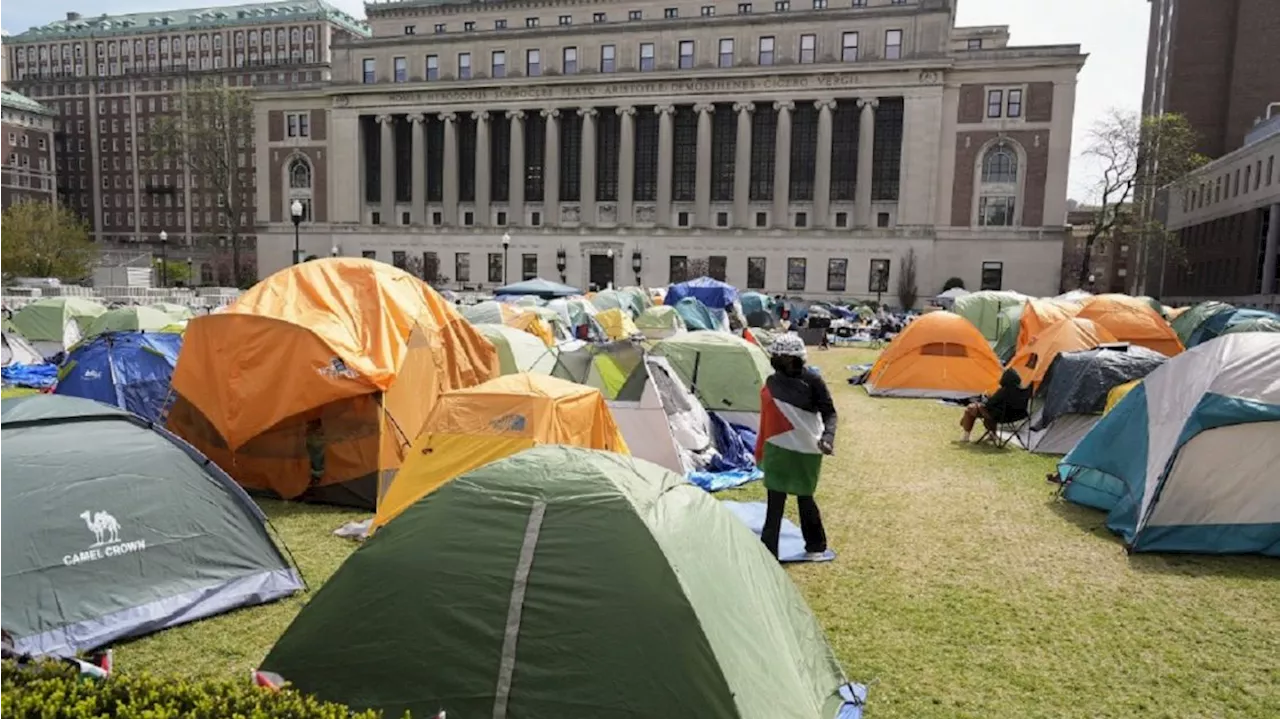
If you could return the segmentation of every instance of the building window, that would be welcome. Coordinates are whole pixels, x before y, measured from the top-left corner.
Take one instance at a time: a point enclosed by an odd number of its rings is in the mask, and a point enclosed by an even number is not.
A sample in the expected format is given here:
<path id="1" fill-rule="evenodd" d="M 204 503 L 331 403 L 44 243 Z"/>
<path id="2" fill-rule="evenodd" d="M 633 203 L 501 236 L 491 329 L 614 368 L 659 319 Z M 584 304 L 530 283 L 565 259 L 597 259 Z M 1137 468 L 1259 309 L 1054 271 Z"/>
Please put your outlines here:
<path id="1" fill-rule="evenodd" d="M 729 212 L 720 211 L 716 213 L 716 227 L 729 227 Z"/>
<path id="2" fill-rule="evenodd" d="M 504 78 L 506 65 L 505 51 L 493 51 L 491 58 L 491 77 L 496 78 Z"/>
<path id="3" fill-rule="evenodd" d="M 690 213 L 686 211 L 682 211 L 677 213 L 677 226 L 682 227 L 688 227 L 690 223 Z"/>
<path id="4" fill-rule="evenodd" d="M 715 5 L 705 5 L 700 7 L 700 11 L 701 17 L 713 17 L 715 14 Z"/>
<path id="5" fill-rule="evenodd" d="M 764 257 L 747 257 L 747 288 L 759 290 L 765 288 L 766 284 L 766 277 L 767 259 Z"/>
<path id="6" fill-rule="evenodd" d="M 470 282 L 470 253 L 456 253 L 455 258 L 455 280 L 459 282 Z"/>
<path id="7" fill-rule="evenodd" d="M 427 55 L 425 61 L 425 77 L 427 81 L 435 81 L 439 79 L 439 62 L 438 55 Z"/>
<path id="8" fill-rule="evenodd" d="M 503 257 L 502 253 L 488 253 L 487 274 L 488 282 L 493 283 L 500 283 L 504 282 L 503 275 Z"/>
<path id="9" fill-rule="evenodd" d="M 972 39 L 968 39 L 967 44 L 967 50 L 980 50 L 983 46 L 983 42 L 981 38 L 974 38 Z"/>
<path id="10" fill-rule="evenodd" d="M 637 21 L 642 20 L 643 16 L 643 10 L 632 10 L 628 12 L 628 21 Z"/>
<path id="11" fill-rule="evenodd" d="M 376 82 L 376 61 L 372 58 L 366 58 L 362 60 L 363 80 L 363 84 L 372 84 Z"/>
<path id="12" fill-rule="evenodd" d="M 978 225 L 983 226 L 1003 227 L 1015 225 L 1015 208 L 1018 179 L 1018 159 L 1015 150 L 1007 144 L 998 144 L 988 149 L 982 159 L 978 216 Z"/>
<path id="13" fill-rule="evenodd" d="M 877 228 L 888 228 L 890 225 L 890 213 L 886 212 L 879 212 L 877 215 Z"/>
<path id="14" fill-rule="evenodd" d="M 437 34 L 441 34 L 445 33 L 447 29 L 446 24 L 442 23 L 439 23 L 434 25 L 434 32 Z"/>
<path id="15" fill-rule="evenodd" d="M 607 21 L 607 17 L 606 13 L 602 12 L 593 13 L 593 23 L 604 23 Z"/>
<path id="16" fill-rule="evenodd" d="M 536 49 L 530 49 L 526 51 L 526 74 L 531 77 L 536 77 L 541 75 L 541 67 L 540 50 Z"/>
<path id="17" fill-rule="evenodd" d="M 805 291 L 806 283 L 807 262 L 806 258 L 796 257 L 789 257 L 787 260 L 787 287 L 788 291 Z"/>
<path id="18" fill-rule="evenodd" d="M 898 29 L 894 29 L 885 31 L 885 59 L 900 59 L 902 54 L 902 47 L 903 31 Z"/>
<path id="19" fill-rule="evenodd" d="M 812 0 L 812 9 L 826 9 L 828 6 L 828 0 Z"/>
<path id="20" fill-rule="evenodd" d="M 458 73 L 459 79 L 470 79 L 472 75 L 471 58 L 471 53 L 459 53 L 458 58 Z"/>
<path id="21" fill-rule="evenodd" d="M 578 70 L 578 56 L 576 47 L 567 47 L 563 49 L 562 58 L 562 72 L 565 74 L 576 74 Z"/>
<path id="22" fill-rule="evenodd" d="M 987 97 L 987 118 L 1001 118 L 1003 110 L 1003 90 L 997 89 L 988 90 Z"/>
<path id="23" fill-rule="evenodd" d="M 760 37 L 758 44 L 758 64 L 762 66 L 770 66 L 774 64 L 774 60 L 775 38 L 771 36 Z"/>
<path id="24" fill-rule="evenodd" d="M 859 36 L 859 32 L 844 32 L 842 35 L 842 61 L 847 62 L 854 62 L 858 60 Z"/>
<path id="25" fill-rule="evenodd" d="M 416 34 L 416 25 L 407 25 L 403 27 L 403 35 L 412 35 Z"/>
<path id="26" fill-rule="evenodd" d="M 723 68 L 732 67 L 734 64 L 734 39 L 721 39 L 719 42 L 719 56 L 718 65 Z"/>
<path id="27" fill-rule="evenodd" d="M 848 212 L 837 212 L 835 215 L 835 226 L 839 228 L 844 228 L 848 226 Z"/>
<path id="28" fill-rule="evenodd" d="M 679 50 L 678 67 L 681 69 L 692 69 L 694 66 L 694 41 L 690 40 L 679 41 Z"/>
<path id="29" fill-rule="evenodd" d="M 572 24 L 572 15 L 560 15 L 558 18 L 558 24 L 561 26 L 568 26 Z"/>
<path id="30" fill-rule="evenodd" d="M 394 82 L 402 83 L 407 81 L 407 58 L 403 57 L 397 57 L 393 59 L 394 77 Z"/>
<path id="31" fill-rule="evenodd" d="M 997 291 L 1002 289 L 1003 269 L 1003 263 L 996 261 L 984 261 L 981 267 L 981 283 L 980 290 L 990 290 Z"/>
<path id="32" fill-rule="evenodd" d="M 678 8 L 664 8 L 664 19 L 674 19 L 678 18 Z"/>
<path id="33" fill-rule="evenodd" d="M 804 34 L 800 36 L 799 57 L 800 64 L 811 64 L 815 62 L 816 58 L 816 34 Z"/>
<path id="34" fill-rule="evenodd" d="M 688 281 L 688 260 L 687 256 L 678 256 L 674 255 L 669 257 L 669 283 L 672 284 Z"/>
<path id="35" fill-rule="evenodd" d="M 464 32 L 474 32 L 476 29 L 476 25 L 475 21 L 464 21 Z"/>
<path id="36" fill-rule="evenodd" d="M 807 227 L 808 213 L 806 212 L 797 212 L 795 215 L 794 226 L 797 228 L 803 228 Z"/>
<path id="37" fill-rule="evenodd" d="M 745 14 L 751 14 L 752 10 L 752 3 L 739 3 L 737 9 L 738 14 L 742 15 Z"/>
<path id="38" fill-rule="evenodd" d="M 639 67 L 641 71 L 651 71 L 655 69 L 656 59 L 656 51 L 654 43 L 641 43 L 639 49 Z"/>
<path id="39" fill-rule="evenodd" d="M 494 22 L 494 30 L 502 30 L 507 28 L 507 19 L 496 19 Z"/>
<path id="40" fill-rule="evenodd" d="M 522 266 L 521 270 L 522 280 L 530 280 L 538 277 L 538 255 L 534 253 L 526 253 L 522 255 Z"/>
<path id="41" fill-rule="evenodd" d="M 842 292 L 846 291 L 847 281 L 848 260 L 845 258 L 832 258 L 828 260 L 827 292 Z"/>
<path id="42" fill-rule="evenodd" d="M 526 21 L 526 28 L 536 28 L 540 26 L 540 21 L 538 17 L 527 17 L 525 23 Z"/>
<path id="43" fill-rule="evenodd" d="M 790 0 L 775 0 L 774 7 L 775 12 L 786 12 L 790 10 Z"/>
<path id="44" fill-rule="evenodd" d="M 616 71 L 616 45 L 601 45 L 600 67 L 600 71 L 604 73 L 611 73 Z"/>
<path id="45" fill-rule="evenodd" d="M 310 112 L 301 112 L 299 113 L 287 113 L 287 135 L 290 137 L 309 137 L 309 126 Z"/>
<path id="46" fill-rule="evenodd" d="M 1022 89 L 1010 89 L 1007 94 L 1006 111 L 1006 116 L 1010 118 L 1020 118 L 1022 115 Z"/>

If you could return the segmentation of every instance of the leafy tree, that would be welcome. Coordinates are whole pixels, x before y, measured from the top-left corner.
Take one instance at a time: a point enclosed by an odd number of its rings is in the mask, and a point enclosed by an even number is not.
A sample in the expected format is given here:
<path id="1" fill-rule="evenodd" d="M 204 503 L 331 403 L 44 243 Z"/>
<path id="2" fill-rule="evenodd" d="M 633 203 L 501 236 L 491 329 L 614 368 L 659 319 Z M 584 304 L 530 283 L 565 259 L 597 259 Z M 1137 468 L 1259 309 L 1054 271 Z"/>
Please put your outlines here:
<path id="1" fill-rule="evenodd" d="M 1168 234 L 1155 215 L 1156 191 L 1165 187 L 1179 188 L 1188 173 L 1205 163 L 1207 158 L 1195 151 L 1198 136 L 1184 116 L 1174 113 L 1144 117 L 1132 112 L 1113 110 L 1090 129 L 1089 142 L 1084 153 L 1098 173 L 1094 183 L 1095 206 L 1092 211 L 1091 226 L 1085 239 L 1076 277 L 1078 286 L 1086 286 L 1095 247 L 1123 236 L 1138 247 L 1137 265 L 1140 273 L 1144 270 L 1146 257 L 1154 245 L 1168 242 Z"/>
<path id="2" fill-rule="evenodd" d="M 157 280 L 162 277 L 168 286 L 191 286 L 192 271 L 184 260 L 169 259 L 165 261 L 160 258 L 154 258 L 153 262 Z"/>
<path id="3" fill-rule="evenodd" d="M 917 263 L 914 248 L 910 248 L 903 258 L 897 284 L 897 296 L 903 310 L 908 310 L 914 307 L 918 298 L 917 275 Z"/>
<path id="4" fill-rule="evenodd" d="M 951 289 L 956 288 L 965 289 L 965 284 L 962 278 L 953 276 L 947 279 L 942 288 L 941 292 L 945 292 Z"/>
<path id="5" fill-rule="evenodd" d="M 240 257 L 242 243 L 240 218 L 252 211 L 251 187 L 248 175 L 253 170 L 251 161 L 240 167 L 239 153 L 250 153 L 253 134 L 253 119 L 251 102 L 247 91 L 229 87 L 220 80 L 201 81 L 191 80 L 177 98 L 175 112 L 158 120 L 150 135 L 153 165 L 167 159 L 190 171 L 199 186 L 212 191 L 220 199 L 214 208 L 231 246 L 233 281 L 237 286 L 242 285 L 244 264 Z"/>
<path id="6" fill-rule="evenodd" d="M 89 275 L 93 264 L 98 256 L 98 249 L 89 241 L 89 226 L 69 207 L 43 201 L 21 200 L 3 211 L 3 239 L 2 272 L 7 277 L 54 277 L 69 281 L 79 280 Z"/>

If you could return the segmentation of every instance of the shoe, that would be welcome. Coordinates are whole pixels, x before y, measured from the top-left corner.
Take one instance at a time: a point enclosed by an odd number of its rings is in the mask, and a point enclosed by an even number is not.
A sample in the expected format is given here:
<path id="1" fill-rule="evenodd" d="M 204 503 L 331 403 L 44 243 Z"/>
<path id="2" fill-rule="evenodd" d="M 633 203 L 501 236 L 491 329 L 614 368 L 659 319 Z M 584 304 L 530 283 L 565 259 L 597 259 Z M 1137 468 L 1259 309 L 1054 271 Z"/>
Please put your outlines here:
<path id="1" fill-rule="evenodd" d="M 820 561 L 828 558 L 826 550 L 821 552 L 806 552 L 802 557 L 807 561 Z"/>

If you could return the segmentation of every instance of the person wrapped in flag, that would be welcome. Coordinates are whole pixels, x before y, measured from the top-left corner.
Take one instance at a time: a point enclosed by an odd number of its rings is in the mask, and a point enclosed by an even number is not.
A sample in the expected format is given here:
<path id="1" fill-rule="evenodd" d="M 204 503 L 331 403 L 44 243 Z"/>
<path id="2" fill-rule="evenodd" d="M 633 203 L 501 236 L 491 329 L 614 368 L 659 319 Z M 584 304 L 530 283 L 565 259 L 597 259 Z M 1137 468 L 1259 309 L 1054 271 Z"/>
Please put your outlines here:
<path id="1" fill-rule="evenodd" d="M 806 366 L 807 355 L 803 341 L 794 332 L 777 335 L 768 348 L 774 374 L 769 377 L 761 391 L 761 418 L 755 454 L 767 492 L 767 513 L 761 537 L 766 547 L 777 557 L 782 518 L 788 494 L 796 496 L 806 553 L 815 559 L 826 553 L 827 543 L 820 512 L 814 497 L 821 471 L 823 456 L 832 454 L 837 421 L 837 413 L 829 390 L 824 380 L 814 369 Z"/>

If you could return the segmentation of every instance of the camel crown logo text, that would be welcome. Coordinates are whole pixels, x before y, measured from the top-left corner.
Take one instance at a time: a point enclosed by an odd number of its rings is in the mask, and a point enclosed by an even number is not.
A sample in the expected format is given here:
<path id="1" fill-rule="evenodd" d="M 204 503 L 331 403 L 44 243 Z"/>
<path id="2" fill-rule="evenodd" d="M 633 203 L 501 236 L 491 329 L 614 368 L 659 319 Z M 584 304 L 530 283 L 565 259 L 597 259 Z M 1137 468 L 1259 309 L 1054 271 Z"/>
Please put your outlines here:
<path id="1" fill-rule="evenodd" d="M 79 516 L 94 537 L 94 542 L 85 550 L 62 556 L 62 560 L 65 565 L 70 566 L 146 550 L 146 540 L 122 541 L 120 536 L 121 526 L 118 520 L 106 511 L 84 511 Z"/>

